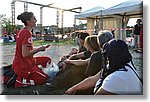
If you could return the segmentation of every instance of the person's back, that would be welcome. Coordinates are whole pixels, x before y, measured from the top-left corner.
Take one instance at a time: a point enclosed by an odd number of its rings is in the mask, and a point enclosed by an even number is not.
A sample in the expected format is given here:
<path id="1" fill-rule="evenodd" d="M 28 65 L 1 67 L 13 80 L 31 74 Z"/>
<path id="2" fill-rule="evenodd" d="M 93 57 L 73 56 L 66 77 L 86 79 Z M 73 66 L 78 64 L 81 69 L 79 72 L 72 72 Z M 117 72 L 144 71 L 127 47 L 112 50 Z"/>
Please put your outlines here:
<path id="1" fill-rule="evenodd" d="M 100 74 L 100 78 L 97 82 L 96 94 L 120 94 L 124 95 L 129 94 L 142 94 L 142 83 L 140 78 L 137 72 L 136 71 L 132 61 L 132 57 L 128 49 L 128 47 L 124 41 L 117 39 L 112 39 L 112 40 L 105 44 L 103 48 L 104 66 L 102 73 Z M 108 67 L 106 63 L 110 64 L 109 65 Z M 122 53 L 119 53 L 120 52 Z"/>
<path id="2" fill-rule="evenodd" d="M 101 70 L 103 61 L 101 49 L 104 44 L 113 38 L 113 36 L 111 32 L 107 31 L 102 31 L 104 32 L 99 32 L 98 36 L 97 36 L 99 44 L 100 47 L 98 51 L 94 52 L 91 56 L 90 61 L 87 67 L 87 69 L 85 73 L 85 76 L 93 76 L 94 75 Z"/>
<path id="3" fill-rule="evenodd" d="M 127 66 L 125 66 L 126 70 L 125 72 L 124 68 L 121 68 L 118 70 L 109 75 L 105 78 L 101 87 L 102 88 L 108 91 L 116 94 L 127 95 L 132 94 L 130 95 L 142 94 L 142 85 L 138 77 L 137 78 L 137 73 L 135 69 L 133 67 L 131 63 L 131 62 L 127 64 L 131 66 L 131 67 Z M 130 68 L 132 67 L 132 69 Z"/>
<path id="4" fill-rule="evenodd" d="M 85 79 L 79 83 L 73 86 L 66 91 L 65 94 L 74 94 L 78 91 L 87 90 L 95 86 L 94 91 L 91 93 L 89 94 L 104 95 L 119 95 L 117 94 L 124 95 L 142 95 L 143 93 L 143 88 L 142 81 L 139 76 L 135 69 L 132 61 L 132 57 L 128 49 L 128 47 L 124 41 L 116 39 L 112 39 L 107 43 L 104 44 L 102 53 L 104 60 L 103 69 L 93 76 L 91 76 Z"/>
<path id="5" fill-rule="evenodd" d="M 102 59 L 103 60 L 102 56 L 101 51 L 97 51 L 95 52 L 91 55 L 90 60 L 86 69 L 85 74 L 85 78 L 91 76 L 95 75 L 95 74 L 101 70 L 102 66 L 101 67 L 102 63 Z"/>

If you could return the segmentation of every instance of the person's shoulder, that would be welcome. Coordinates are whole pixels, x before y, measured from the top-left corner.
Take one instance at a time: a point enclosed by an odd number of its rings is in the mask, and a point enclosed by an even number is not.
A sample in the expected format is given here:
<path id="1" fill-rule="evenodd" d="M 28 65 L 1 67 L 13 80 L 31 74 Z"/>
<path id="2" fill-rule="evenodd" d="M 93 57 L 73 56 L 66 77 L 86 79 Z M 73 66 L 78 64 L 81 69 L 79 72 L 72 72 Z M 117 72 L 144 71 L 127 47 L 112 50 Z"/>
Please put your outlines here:
<path id="1" fill-rule="evenodd" d="M 86 51 L 82 51 L 85 53 L 92 53 L 88 50 L 84 50 Z"/>
<path id="2" fill-rule="evenodd" d="M 124 67 L 127 69 L 121 68 L 120 69 L 115 71 L 112 73 L 107 76 L 109 77 L 117 77 L 123 79 L 128 76 L 129 76 L 130 70 L 128 70 L 128 67 Z M 129 69 L 130 69 L 130 68 L 129 67 Z"/>
<path id="3" fill-rule="evenodd" d="M 105 79 L 107 80 L 108 79 L 119 80 L 123 80 L 125 78 L 121 78 L 124 76 L 120 73 L 123 73 L 120 71 L 116 71 L 108 75 Z"/>
<path id="4" fill-rule="evenodd" d="M 31 33 L 28 29 L 23 28 L 20 32 L 20 34 L 21 32 L 23 36 L 28 36 L 29 35 L 30 37 Z"/>
<path id="5" fill-rule="evenodd" d="M 102 54 L 101 51 L 98 51 L 94 52 L 91 56 L 92 59 L 101 59 L 102 58 Z"/>
<path id="6" fill-rule="evenodd" d="M 29 30 L 24 28 L 19 31 L 21 33 L 25 33 L 29 32 Z"/>
<path id="7" fill-rule="evenodd" d="M 92 54 L 95 56 L 101 56 L 102 55 L 101 51 L 97 51 Z"/>
<path id="8" fill-rule="evenodd" d="M 30 31 L 28 29 L 24 28 L 24 30 L 23 28 L 24 32 L 30 33 Z"/>

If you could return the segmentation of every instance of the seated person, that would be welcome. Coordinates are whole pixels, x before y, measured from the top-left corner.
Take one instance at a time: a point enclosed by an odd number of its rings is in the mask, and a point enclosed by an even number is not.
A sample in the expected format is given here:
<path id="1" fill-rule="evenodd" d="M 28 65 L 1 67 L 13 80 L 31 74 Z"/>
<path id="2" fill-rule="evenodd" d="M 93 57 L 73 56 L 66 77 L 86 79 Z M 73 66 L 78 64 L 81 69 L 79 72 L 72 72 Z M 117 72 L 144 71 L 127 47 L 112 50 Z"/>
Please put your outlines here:
<path id="1" fill-rule="evenodd" d="M 101 44 L 103 44 L 111 39 L 112 39 L 112 35 L 111 33 L 107 31 L 107 32 L 100 33 L 98 37 L 98 39 L 96 35 L 94 36 L 90 36 L 86 37 L 84 44 L 85 48 L 89 50 L 92 54 L 90 58 L 83 60 L 84 59 L 76 60 L 72 60 L 68 59 L 65 61 L 63 61 L 64 65 L 63 70 L 65 71 L 59 71 L 58 74 L 59 77 L 60 73 L 67 73 L 67 71 L 71 69 L 72 71 L 68 74 L 66 74 L 66 77 L 68 77 L 70 73 L 74 73 L 73 76 L 74 74 L 73 78 L 74 76 L 75 78 L 75 72 L 77 72 L 78 76 L 82 73 L 81 78 L 83 79 L 90 76 L 94 75 L 99 71 L 102 69 L 98 66 L 101 65 L 102 65 L 102 58 L 101 51 L 99 46 L 102 46 Z M 65 78 L 67 82 L 68 79 Z M 98 42 L 100 42 L 100 45 L 99 44 Z M 73 56 L 76 55 L 75 53 Z M 60 78 L 60 79 L 64 80 L 61 78 Z M 80 74 L 78 73 L 80 72 Z M 56 78 L 58 78 L 57 76 Z M 65 66 L 66 65 L 68 66 Z"/>
<path id="2" fill-rule="evenodd" d="M 98 67 L 102 65 L 102 57 L 101 59 L 102 55 L 101 53 L 103 52 L 101 50 L 103 45 L 107 42 L 113 38 L 113 36 L 111 32 L 107 31 L 102 31 L 104 32 L 99 32 L 98 36 L 98 40 L 100 47 L 100 51 L 98 51 L 92 55 L 91 56 L 90 61 L 87 67 L 85 74 L 85 78 L 91 76 L 95 75 L 99 70 L 100 72 L 101 67 Z"/>
<path id="3" fill-rule="evenodd" d="M 15 55 L 13 61 L 12 67 L 14 71 L 17 75 L 16 84 L 15 82 L 15 87 L 29 86 L 32 85 L 40 85 L 45 84 L 47 79 L 49 78 L 47 74 L 46 74 L 40 69 L 39 69 L 38 65 L 42 65 L 42 67 L 46 67 L 47 62 L 48 63 L 51 63 L 51 59 L 48 57 L 44 56 L 38 57 L 34 57 L 34 56 L 36 53 L 45 51 L 50 45 L 45 46 L 41 46 L 41 47 L 35 49 L 33 48 L 32 35 L 31 30 L 36 24 L 36 19 L 33 13 L 31 12 L 24 12 L 19 15 L 18 15 L 17 19 L 22 21 L 24 23 L 25 27 L 18 33 L 17 32 L 16 43 L 16 50 Z"/>
<path id="4" fill-rule="evenodd" d="M 128 47 L 124 41 L 115 39 L 113 39 L 106 43 L 103 48 L 104 66 L 102 70 L 95 75 L 87 78 L 79 83 L 73 86 L 66 91 L 66 94 L 74 94 L 79 90 L 86 90 L 90 88 L 95 86 L 95 88 L 93 91 L 94 94 L 105 95 L 118 95 L 116 94 L 125 95 L 140 95 L 143 93 L 142 88 L 142 83 L 138 74 L 134 66 L 132 61 L 132 57 L 128 49 Z M 109 66 L 107 68 L 107 62 Z M 121 52 L 123 53 L 120 53 Z"/>
<path id="5" fill-rule="evenodd" d="M 74 64 L 77 66 L 81 66 L 82 65 L 87 64 L 87 67 L 85 73 L 85 78 L 91 76 L 95 75 L 95 74 L 101 70 L 101 69 L 102 68 L 98 67 L 102 65 L 102 58 L 101 49 L 104 44 L 113 38 L 113 36 L 111 32 L 107 31 L 102 31 L 104 32 L 100 32 L 98 36 L 98 38 L 96 35 L 92 36 L 88 36 L 85 40 L 85 44 L 84 42 L 85 45 L 84 45 L 86 49 L 92 53 L 90 58 L 89 58 L 85 60 L 69 60 L 69 58 L 66 62 Z"/>
<path id="6" fill-rule="evenodd" d="M 99 72 L 102 68 L 102 65 L 103 61 L 101 49 L 104 44 L 113 38 L 112 33 L 108 31 L 102 31 L 104 32 L 100 32 L 98 36 L 98 40 L 96 41 L 96 39 L 95 40 L 96 42 L 95 43 L 95 44 L 93 43 L 92 42 L 93 39 L 92 38 L 88 39 L 91 40 L 87 43 L 85 39 L 85 44 L 88 44 L 84 46 L 92 53 L 90 58 L 85 60 L 67 60 L 70 61 L 69 63 L 75 64 L 77 67 L 82 65 L 87 64 L 86 70 L 85 70 L 83 79 L 88 78 L 86 77 L 92 76 Z M 90 90 L 82 91 L 78 91 L 78 94 L 90 94 L 92 90 L 91 88 Z M 100 46 L 99 49 L 100 50 L 95 51 L 91 49 L 95 47 L 92 46 L 96 46 L 96 45 L 96 43 Z M 88 38 L 87 36 L 86 40 Z M 98 41 L 100 43 L 97 43 Z M 80 68 L 75 68 L 78 69 Z"/>
<path id="7" fill-rule="evenodd" d="M 91 55 L 90 51 L 86 51 L 88 50 L 84 47 L 85 38 L 90 35 L 88 33 L 84 33 L 82 32 L 78 34 L 79 47 L 78 45 L 79 49 L 78 47 L 78 53 L 76 54 L 71 55 L 68 59 L 86 59 L 90 57 Z"/>
<path id="8" fill-rule="evenodd" d="M 65 68 L 66 66 L 66 65 L 63 61 L 67 59 L 86 59 L 90 57 L 91 56 L 91 52 L 90 51 L 86 51 L 88 50 L 84 47 L 84 42 L 86 37 L 90 35 L 87 33 L 80 32 L 78 35 L 79 37 L 79 46 L 80 44 L 79 49 L 73 48 L 72 49 L 72 50 L 68 55 L 64 56 L 63 55 L 60 62 L 58 62 L 58 63 L 59 68 L 62 69 L 60 68 Z"/>
<path id="9" fill-rule="evenodd" d="M 91 56 L 90 58 L 83 60 L 85 59 L 73 60 L 68 59 L 64 61 L 65 63 L 70 64 L 76 65 L 77 67 L 80 66 L 87 66 L 87 68 L 90 67 L 95 66 L 95 67 L 94 69 L 93 67 L 91 71 L 90 74 L 89 73 L 89 71 L 87 72 L 89 75 L 87 76 L 91 75 L 92 73 L 92 75 L 97 73 L 100 69 L 100 67 L 96 67 L 98 65 L 100 64 L 101 66 L 102 62 L 102 58 L 100 49 L 97 36 L 95 35 L 91 36 L 86 37 L 84 45 L 87 50 L 91 52 Z M 96 63 L 91 63 L 91 62 L 95 62 Z"/>

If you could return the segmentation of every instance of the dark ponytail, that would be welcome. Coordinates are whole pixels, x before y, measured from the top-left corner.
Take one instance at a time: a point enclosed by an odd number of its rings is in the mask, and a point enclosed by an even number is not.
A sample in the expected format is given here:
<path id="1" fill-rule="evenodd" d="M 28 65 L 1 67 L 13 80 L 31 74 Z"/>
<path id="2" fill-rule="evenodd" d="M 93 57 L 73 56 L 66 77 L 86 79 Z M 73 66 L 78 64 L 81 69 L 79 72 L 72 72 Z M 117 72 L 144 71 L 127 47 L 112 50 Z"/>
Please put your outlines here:
<path id="1" fill-rule="evenodd" d="M 17 16 L 17 19 L 23 21 L 21 22 L 25 24 L 23 25 L 27 25 L 27 20 L 30 20 L 34 14 L 31 12 L 25 12 L 21 13 L 21 14 Z"/>
<path id="2" fill-rule="evenodd" d="M 21 20 L 21 15 L 18 15 L 17 19 L 20 20 Z"/>

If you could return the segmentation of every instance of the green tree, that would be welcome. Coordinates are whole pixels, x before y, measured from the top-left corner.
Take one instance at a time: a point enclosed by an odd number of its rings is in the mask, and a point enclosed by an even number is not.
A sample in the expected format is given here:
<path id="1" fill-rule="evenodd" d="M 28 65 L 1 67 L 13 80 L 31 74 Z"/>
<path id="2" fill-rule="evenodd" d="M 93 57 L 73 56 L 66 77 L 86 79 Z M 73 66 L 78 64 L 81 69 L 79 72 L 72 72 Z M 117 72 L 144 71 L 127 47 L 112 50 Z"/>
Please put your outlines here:
<path id="1" fill-rule="evenodd" d="M 6 28 L 6 29 L 9 35 L 10 33 L 11 32 L 14 30 L 15 26 L 16 25 L 12 25 L 11 22 L 11 18 L 6 17 L 6 15 L 5 14 L 1 14 L 0 16 L 1 26 L 2 24 L 2 29 L 5 28 Z"/>

